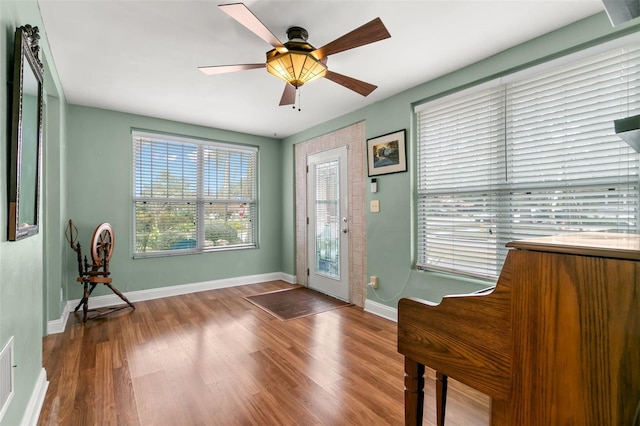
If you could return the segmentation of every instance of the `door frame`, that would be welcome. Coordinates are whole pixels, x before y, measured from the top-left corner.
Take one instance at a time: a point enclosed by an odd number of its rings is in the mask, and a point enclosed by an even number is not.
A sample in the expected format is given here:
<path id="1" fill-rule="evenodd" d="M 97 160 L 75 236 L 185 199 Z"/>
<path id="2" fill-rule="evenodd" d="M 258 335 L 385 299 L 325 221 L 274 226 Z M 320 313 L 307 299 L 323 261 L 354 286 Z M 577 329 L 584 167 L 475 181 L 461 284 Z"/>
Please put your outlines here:
<path id="1" fill-rule="evenodd" d="M 366 293 L 366 211 L 365 207 L 366 199 L 365 189 L 367 181 L 366 154 L 366 132 L 365 122 L 361 121 L 337 131 L 294 145 L 295 169 L 295 198 L 296 282 L 301 285 L 308 286 L 307 271 L 308 267 L 307 216 L 307 181 L 306 164 L 307 156 L 342 146 L 347 146 L 347 161 L 349 166 L 347 172 L 349 199 L 348 207 L 349 239 L 348 259 L 349 265 L 349 302 L 364 308 Z"/>

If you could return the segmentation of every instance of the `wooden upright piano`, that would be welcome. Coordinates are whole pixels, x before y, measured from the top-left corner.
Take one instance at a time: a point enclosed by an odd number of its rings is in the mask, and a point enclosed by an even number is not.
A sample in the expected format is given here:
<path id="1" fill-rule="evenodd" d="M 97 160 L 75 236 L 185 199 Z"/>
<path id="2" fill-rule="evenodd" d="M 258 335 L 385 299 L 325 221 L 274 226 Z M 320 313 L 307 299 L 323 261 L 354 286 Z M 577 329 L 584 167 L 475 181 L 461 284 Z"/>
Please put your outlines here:
<path id="1" fill-rule="evenodd" d="M 443 387 L 448 376 L 491 396 L 491 425 L 526 426 L 594 425 L 637 425 L 640 406 L 640 236 L 595 232 L 510 242 L 510 249 L 494 291 L 484 295 L 447 296 L 437 305 L 415 298 L 400 299 L 398 307 L 398 351 L 405 356 L 405 424 L 422 425 L 425 365 L 437 371 L 439 402 L 438 424 L 444 424 Z"/>

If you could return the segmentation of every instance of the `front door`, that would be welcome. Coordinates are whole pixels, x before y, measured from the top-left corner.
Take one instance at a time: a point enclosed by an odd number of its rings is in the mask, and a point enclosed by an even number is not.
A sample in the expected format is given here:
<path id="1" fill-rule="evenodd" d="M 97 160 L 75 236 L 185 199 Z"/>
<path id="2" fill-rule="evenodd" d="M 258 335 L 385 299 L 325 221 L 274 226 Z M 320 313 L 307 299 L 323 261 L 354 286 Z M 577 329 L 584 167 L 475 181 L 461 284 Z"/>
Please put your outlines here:
<path id="1" fill-rule="evenodd" d="M 310 288 L 343 300 L 349 301 L 348 260 L 348 233 L 347 148 L 342 147 L 312 155 L 307 158 L 307 193 L 308 231 L 309 275 L 308 284 Z"/>

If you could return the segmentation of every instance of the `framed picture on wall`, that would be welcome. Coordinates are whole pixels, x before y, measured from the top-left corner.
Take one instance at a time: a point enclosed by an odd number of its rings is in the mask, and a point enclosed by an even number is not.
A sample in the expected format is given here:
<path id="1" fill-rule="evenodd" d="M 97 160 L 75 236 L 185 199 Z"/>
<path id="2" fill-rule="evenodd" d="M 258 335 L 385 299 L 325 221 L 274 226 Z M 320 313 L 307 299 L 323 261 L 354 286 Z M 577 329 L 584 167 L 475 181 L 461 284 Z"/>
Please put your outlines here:
<path id="1" fill-rule="evenodd" d="M 403 129 L 395 132 L 373 138 L 367 140 L 368 176 L 374 176 L 392 173 L 403 172 L 407 171 L 406 146 L 405 138 L 407 130 Z"/>

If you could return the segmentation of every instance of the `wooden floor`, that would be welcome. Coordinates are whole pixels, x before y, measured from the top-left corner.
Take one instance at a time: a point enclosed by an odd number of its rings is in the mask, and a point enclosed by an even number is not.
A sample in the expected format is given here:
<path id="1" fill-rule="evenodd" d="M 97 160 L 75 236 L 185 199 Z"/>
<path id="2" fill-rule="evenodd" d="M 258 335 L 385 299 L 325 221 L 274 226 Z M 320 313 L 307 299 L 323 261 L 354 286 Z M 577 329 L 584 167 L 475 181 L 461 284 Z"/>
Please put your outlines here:
<path id="1" fill-rule="evenodd" d="M 38 425 L 403 425 L 403 358 L 396 351 L 396 324 L 351 306 L 285 322 L 279 320 L 245 300 L 244 296 L 290 287 L 285 282 L 275 282 L 216 290 L 137 303 L 135 311 L 125 310 L 82 324 L 80 315 L 71 314 L 65 332 L 44 337 L 43 362 L 50 383 Z M 488 398 L 451 380 L 448 400 L 447 425 L 488 425 Z M 426 383 L 425 424 L 435 424 L 434 384 L 430 370 Z"/>

